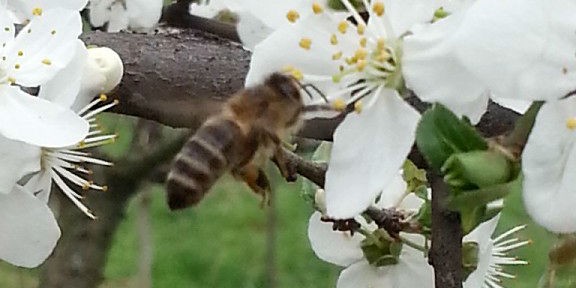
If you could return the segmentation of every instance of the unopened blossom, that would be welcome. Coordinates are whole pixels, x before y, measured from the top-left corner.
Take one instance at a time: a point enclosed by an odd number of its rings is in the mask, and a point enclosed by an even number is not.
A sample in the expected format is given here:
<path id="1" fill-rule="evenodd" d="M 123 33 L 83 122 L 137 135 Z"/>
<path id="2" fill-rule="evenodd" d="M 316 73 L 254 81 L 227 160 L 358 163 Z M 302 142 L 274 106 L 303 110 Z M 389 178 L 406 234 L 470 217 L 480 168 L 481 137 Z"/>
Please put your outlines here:
<path id="1" fill-rule="evenodd" d="M 366 10 L 369 15 L 369 22 L 365 21 L 348 1 L 341 1 L 347 8 L 347 13 L 335 13 L 327 10 L 318 2 L 312 2 L 309 16 L 296 19 L 294 24 L 277 30 L 255 48 L 247 81 L 248 85 L 261 81 L 266 75 L 279 70 L 289 73 L 302 82 L 315 85 L 336 108 L 342 109 L 347 105 L 353 105 L 357 113 L 350 113 L 334 132 L 334 145 L 326 177 L 327 214 L 335 218 L 350 218 L 365 210 L 397 172 L 406 158 L 414 141 L 416 126 L 420 116 L 418 112 L 402 99 L 396 89 L 402 87 L 402 38 L 415 25 L 430 22 L 441 2 L 425 0 L 391 0 L 387 1 L 365 1 Z M 313 104 L 321 103 L 324 99 L 317 97 Z M 286 17 L 294 17 L 292 11 L 286 11 Z M 350 14 L 354 22 L 349 19 Z"/>
<path id="2" fill-rule="evenodd" d="M 529 263 L 512 256 L 508 255 L 509 252 L 530 243 L 531 241 L 521 240 L 514 235 L 527 226 L 517 226 L 493 238 L 492 237 L 500 218 L 500 214 L 481 224 L 470 233 L 463 238 L 464 245 L 468 245 L 474 243 L 478 254 L 476 258 L 478 260 L 476 269 L 469 275 L 463 284 L 463 288 L 501 288 L 503 287 L 501 282 L 503 278 L 513 279 L 515 276 L 504 271 L 505 266 L 512 265 L 525 265 Z"/>
<path id="3" fill-rule="evenodd" d="M 88 130 L 88 123 L 69 109 L 55 104 L 44 99 L 27 94 L 14 84 L 26 87 L 36 87 L 49 81 L 70 62 L 77 48 L 77 39 L 82 29 L 82 23 L 78 12 L 65 9 L 51 9 L 44 11 L 41 16 L 34 17 L 16 36 L 15 28 L 8 16 L 4 7 L 0 6 L 0 96 L 0 135 L 13 140 L 26 142 L 35 145 L 50 147 L 69 145 L 77 142 L 84 138 Z"/>
<path id="4" fill-rule="evenodd" d="M 417 31 L 405 38 L 403 59 L 404 75 L 408 87 L 414 90 L 421 99 L 428 102 L 440 102 L 459 115 L 468 116 L 475 124 L 486 110 L 489 98 L 508 106 L 522 110 L 526 108 L 526 103 L 530 101 L 559 99 L 576 88 L 576 57 L 574 53 L 576 49 L 576 39 L 574 35 L 576 2 L 568 0 L 554 0 L 550 1 L 532 0 L 484 0 L 480 1 L 466 1 L 462 7 L 444 19 Z"/>

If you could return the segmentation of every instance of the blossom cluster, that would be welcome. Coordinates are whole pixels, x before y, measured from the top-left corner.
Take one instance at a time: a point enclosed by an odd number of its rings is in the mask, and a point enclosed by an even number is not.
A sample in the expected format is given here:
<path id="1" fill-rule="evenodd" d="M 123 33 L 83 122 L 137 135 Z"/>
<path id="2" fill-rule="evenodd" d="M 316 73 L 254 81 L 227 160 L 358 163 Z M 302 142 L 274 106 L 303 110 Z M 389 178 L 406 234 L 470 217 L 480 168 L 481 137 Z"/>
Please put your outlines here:
<path id="1" fill-rule="evenodd" d="M 69 187 L 65 180 L 86 189 L 104 190 L 104 187 L 83 178 L 91 171 L 82 166 L 84 162 L 106 165 L 110 163 L 92 157 L 81 149 L 109 142 L 114 139 L 115 135 L 103 135 L 95 122 L 95 115 L 112 106 L 116 102 L 95 106 L 106 99 L 105 93 L 111 91 L 119 82 L 123 73 L 122 61 L 115 52 L 105 47 L 88 49 L 78 37 L 82 31 L 82 21 L 79 11 L 85 6 L 87 1 L 60 1 L 10 0 L 0 2 L 0 138 L 2 164 L 0 168 L 0 259 L 19 266 L 34 267 L 43 262 L 53 250 L 61 234 L 55 218 L 47 204 L 53 181 L 65 195 L 90 217 L 94 217 L 79 200 L 83 197 Z M 100 94 L 96 101 L 91 100 Z"/>
<path id="2" fill-rule="evenodd" d="M 416 267 L 405 263 L 415 258 L 426 265 L 424 257 L 405 243 L 394 265 L 374 265 L 361 247 L 380 230 L 363 221 L 362 213 L 392 197 L 389 189 L 415 143 L 424 117 L 406 101 L 412 94 L 422 101 L 446 107 L 466 125 L 477 124 L 486 112 L 490 101 L 522 114 L 534 125 L 525 133 L 530 135 L 520 148 L 492 140 L 481 140 L 486 152 L 450 159 L 440 166 L 447 182 L 456 191 L 470 189 L 496 199 L 493 187 L 511 189 L 517 183 L 521 183 L 525 207 L 536 223 L 555 233 L 576 233 L 576 217 L 572 210 L 576 200 L 576 186 L 570 185 L 575 168 L 574 149 L 576 72 L 575 2 L 570 0 L 438 0 L 284 1 L 280 4 L 248 1 L 240 8 L 232 1 L 221 0 L 218 7 L 228 7 L 239 15 L 238 31 L 245 47 L 253 51 L 247 85 L 258 83 L 273 71 L 284 71 L 303 83 L 313 85 L 324 94 L 316 99 L 305 99 L 311 104 L 327 102 L 335 109 L 350 111 L 334 132 L 325 185 L 325 208 L 313 215 L 310 221 L 309 234 L 312 245 L 319 258 L 346 267 L 340 278 L 337 287 L 394 287 L 431 286 L 430 275 L 424 268 L 412 272 L 393 272 L 401 266 Z M 499 218 L 487 212 L 495 205 L 488 202 L 476 207 L 485 213 L 468 227 L 466 241 L 476 242 L 477 266 L 468 277 L 464 287 L 501 287 L 500 278 L 513 276 L 502 271 L 500 265 L 526 263 L 504 254 L 509 250 L 525 245 L 526 241 L 506 238 L 522 228 L 515 228 L 499 237 L 490 239 Z M 496 159 L 505 165 L 505 173 L 499 175 L 501 182 L 483 182 L 486 170 L 476 170 L 481 176 L 467 182 L 459 178 L 465 172 L 450 170 L 461 168 L 476 156 L 475 160 Z M 326 221 L 353 220 L 361 224 L 360 235 L 332 231 Z M 399 208 L 402 201 L 385 202 L 387 206 Z M 199 5 L 193 5 L 190 13 L 203 13 Z M 428 241 L 420 239 L 418 245 L 426 247 Z M 449 148 L 457 153 L 464 152 L 455 146 Z M 342 6 L 338 9 L 329 4 L 335 2 Z M 344 251 L 347 244 L 352 250 Z"/>

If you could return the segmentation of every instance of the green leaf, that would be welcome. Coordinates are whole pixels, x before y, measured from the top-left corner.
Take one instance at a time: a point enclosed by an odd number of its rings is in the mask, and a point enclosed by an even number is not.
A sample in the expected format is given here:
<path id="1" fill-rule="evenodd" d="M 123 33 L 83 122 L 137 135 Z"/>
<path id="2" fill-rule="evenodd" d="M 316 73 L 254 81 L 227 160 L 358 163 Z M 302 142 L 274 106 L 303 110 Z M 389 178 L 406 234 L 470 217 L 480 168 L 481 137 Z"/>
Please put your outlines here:
<path id="1" fill-rule="evenodd" d="M 416 132 L 416 143 L 420 151 L 424 156 L 432 168 L 439 172 L 444 163 L 452 154 L 477 150 L 484 150 L 488 149 L 488 144 L 475 130 L 471 125 L 460 119 L 449 110 L 442 105 L 437 103 L 423 114 Z"/>

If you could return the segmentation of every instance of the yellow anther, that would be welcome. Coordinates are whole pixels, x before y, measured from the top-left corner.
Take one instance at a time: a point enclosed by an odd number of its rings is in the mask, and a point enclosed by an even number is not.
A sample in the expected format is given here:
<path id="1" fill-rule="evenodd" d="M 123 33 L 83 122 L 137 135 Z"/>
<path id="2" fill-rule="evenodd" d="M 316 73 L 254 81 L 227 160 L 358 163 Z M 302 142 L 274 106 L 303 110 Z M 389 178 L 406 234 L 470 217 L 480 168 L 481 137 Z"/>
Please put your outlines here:
<path id="1" fill-rule="evenodd" d="M 304 49 L 309 50 L 311 48 L 312 40 L 309 38 L 302 38 L 299 43 L 299 46 Z"/>
<path id="2" fill-rule="evenodd" d="M 300 81 L 304 78 L 303 74 L 300 70 L 295 68 L 291 71 L 290 72 L 290 73 L 296 80 Z"/>
<path id="3" fill-rule="evenodd" d="M 334 34 L 332 34 L 330 38 L 330 42 L 332 45 L 336 45 L 338 44 L 338 40 L 336 35 Z"/>
<path id="4" fill-rule="evenodd" d="M 107 101 L 108 98 L 106 94 L 100 94 L 99 96 L 99 100 L 103 102 Z"/>
<path id="5" fill-rule="evenodd" d="M 14 84 L 16 81 L 16 79 L 12 77 L 8 77 L 7 80 L 10 84 Z"/>
<path id="6" fill-rule="evenodd" d="M 35 16 L 41 16 L 43 11 L 42 8 L 38 7 L 37 7 L 32 10 L 32 14 Z"/>
<path id="7" fill-rule="evenodd" d="M 386 43 L 385 39 L 383 38 L 378 38 L 377 43 L 377 48 L 378 50 L 382 50 L 385 49 Z"/>
<path id="8" fill-rule="evenodd" d="M 339 23 L 337 28 L 339 32 L 343 34 L 346 33 L 348 26 L 348 22 L 345 20 L 344 20 L 340 22 Z"/>
<path id="9" fill-rule="evenodd" d="M 119 100 L 117 99 L 116 99 L 112 102 L 116 105 L 119 104 Z"/>
<path id="10" fill-rule="evenodd" d="M 354 103 L 354 111 L 357 113 L 361 113 L 363 109 L 363 104 L 361 100 L 359 100 Z"/>
<path id="11" fill-rule="evenodd" d="M 50 59 L 43 59 L 41 62 L 46 65 L 51 65 L 52 63 Z"/>
<path id="12" fill-rule="evenodd" d="M 15 64 L 14 67 L 16 69 L 20 69 L 21 65 L 20 67 L 20 64 Z"/>
<path id="13" fill-rule="evenodd" d="M 289 74 L 299 81 L 303 79 L 303 73 L 298 69 L 291 65 L 285 65 L 287 66 L 283 67 L 282 71 Z"/>
<path id="14" fill-rule="evenodd" d="M 566 124 L 567 128 L 571 130 L 575 130 L 576 128 L 576 117 L 571 117 L 573 118 L 569 118 L 566 122 Z"/>
<path id="15" fill-rule="evenodd" d="M 332 60 L 337 60 L 341 59 L 341 58 L 343 54 L 340 50 L 339 52 L 334 53 L 332 56 Z"/>
<path id="16" fill-rule="evenodd" d="M 343 99 L 339 98 L 337 99 L 335 99 L 331 104 L 332 108 L 338 111 L 344 111 L 346 108 L 346 103 Z"/>
<path id="17" fill-rule="evenodd" d="M 358 60 L 356 64 L 356 67 L 359 72 L 362 72 L 366 66 L 367 64 L 366 60 Z"/>
<path id="18" fill-rule="evenodd" d="M 381 50 L 376 58 L 376 60 L 380 62 L 384 62 L 388 61 L 391 57 L 391 55 L 385 50 Z"/>
<path id="19" fill-rule="evenodd" d="M 319 14 L 323 12 L 323 8 L 322 5 L 317 2 L 314 2 L 312 5 L 312 10 L 314 14 Z"/>
<path id="20" fill-rule="evenodd" d="M 372 6 L 372 9 L 374 13 L 378 16 L 382 16 L 383 15 L 385 10 L 384 3 L 380 1 L 376 1 Z"/>
<path id="21" fill-rule="evenodd" d="M 358 60 L 363 60 L 365 59 L 367 54 L 367 50 L 363 49 L 364 48 L 360 48 L 355 51 L 354 58 Z"/>
<path id="22" fill-rule="evenodd" d="M 298 20 L 300 16 L 298 12 L 294 10 L 289 10 L 286 15 L 286 19 L 287 18 L 289 22 L 293 23 L 297 21 Z"/>
<path id="23" fill-rule="evenodd" d="M 86 146 L 86 144 L 84 140 L 81 141 L 77 144 L 76 145 L 77 148 L 84 148 L 82 147 Z"/>
<path id="24" fill-rule="evenodd" d="M 109 186 L 102 186 L 102 190 L 103 192 L 107 192 L 109 188 L 107 187 Z"/>
<path id="25" fill-rule="evenodd" d="M 364 48 L 366 47 L 367 43 L 367 39 L 366 37 L 362 37 L 359 42 L 360 46 Z"/>
<path id="26" fill-rule="evenodd" d="M 84 184 L 83 182 L 82 189 L 83 190 L 89 190 L 89 189 L 92 184 L 89 182 L 85 182 Z"/>
<path id="27" fill-rule="evenodd" d="M 23 50 L 22 52 L 21 50 L 17 52 L 18 57 L 19 56 L 23 56 Z"/>
<path id="28" fill-rule="evenodd" d="M 361 24 L 358 24 L 357 28 L 357 32 L 359 35 L 363 35 L 365 32 L 366 26 L 364 24 L 360 23 Z"/>
<path id="29" fill-rule="evenodd" d="M 355 57 L 349 57 L 345 59 L 346 64 L 351 65 L 357 62 L 359 60 Z"/>

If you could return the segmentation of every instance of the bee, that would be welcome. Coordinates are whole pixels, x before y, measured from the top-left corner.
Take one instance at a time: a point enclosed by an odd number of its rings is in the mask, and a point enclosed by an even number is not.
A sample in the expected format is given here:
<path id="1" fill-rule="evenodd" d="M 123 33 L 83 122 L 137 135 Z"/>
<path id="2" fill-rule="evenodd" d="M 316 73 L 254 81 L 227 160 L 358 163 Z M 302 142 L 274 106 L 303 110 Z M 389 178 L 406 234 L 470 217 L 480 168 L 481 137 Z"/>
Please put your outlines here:
<path id="1" fill-rule="evenodd" d="M 208 119 L 185 144 L 175 158 L 167 178 L 167 198 L 170 209 L 182 209 L 199 203 L 218 179 L 228 171 L 236 178 L 243 181 L 257 194 L 263 196 L 263 202 L 270 191 L 270 184 L 264 172 L 261 168 L 268 159 L 273 158 L 283 176 L 287 179 L 295 178 L 295 173 L 288 166 L 282 152 L 282 141 L 299 130 L 303 121 L 301 116 L 304 106 L 300 91 L 303 86 L 294 77 L 274 72 L 262 84 L 240 90 L 231 96 L 224 104 L 220 113 Z"/>

